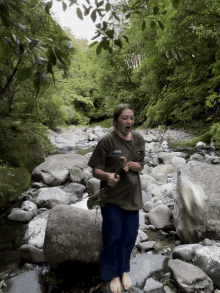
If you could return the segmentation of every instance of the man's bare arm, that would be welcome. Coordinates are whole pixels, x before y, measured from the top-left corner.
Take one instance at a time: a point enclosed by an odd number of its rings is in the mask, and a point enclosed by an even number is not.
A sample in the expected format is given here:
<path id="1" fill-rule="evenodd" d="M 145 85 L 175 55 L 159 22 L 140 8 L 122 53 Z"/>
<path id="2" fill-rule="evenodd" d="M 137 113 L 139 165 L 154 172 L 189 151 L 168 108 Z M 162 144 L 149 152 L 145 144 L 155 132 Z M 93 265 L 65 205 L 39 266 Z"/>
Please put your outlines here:
<path id="1" fill-rule="evenodd" d="M 101 180 L 107 181 L 107 183 L 109 186 L 113 186 L 119 181 L 120 177 L 118 174 L 116 177 L 118 178 L 115 178 L 115 174 L 116 173 L 112 173 L 106 172 L 100 169 L 96 168 L 94 168 L 93 171 L 93 176 L 98 179 Z"/>

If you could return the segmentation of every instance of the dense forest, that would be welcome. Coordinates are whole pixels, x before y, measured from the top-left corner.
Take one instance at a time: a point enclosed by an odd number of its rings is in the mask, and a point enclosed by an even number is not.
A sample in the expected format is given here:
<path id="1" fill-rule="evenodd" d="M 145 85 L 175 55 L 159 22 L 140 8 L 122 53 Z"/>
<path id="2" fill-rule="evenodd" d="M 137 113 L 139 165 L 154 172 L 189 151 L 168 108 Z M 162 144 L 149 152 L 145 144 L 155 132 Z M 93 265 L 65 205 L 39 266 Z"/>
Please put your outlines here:
<path id="1" fill-rule="evenodd" d="M 202 125 L 209 138 L 220 146 L 220 120 L 219 116 L 220 106 L 220 0 L 147 0 L 95 1 L 93 7 L 90 1 L 58 0 L 64 11 L 70 6 L 75 9 L 79 18 L 90 17 L 96 23 L 97 31 L 90 46 L 86 39 L 76 39 L 69 28 L 61 28 L 52 14 L 51 9 L 54 0 L 46 2 L 39 0 L 5 0 L 0 2 L 0 167 L 0 179 L 2 170 L 13 167 L 29 172 L 51 152 L 52 148 L 45 134 L 45 129 L 63 125 L 88 125 L 92 122 L 110 118 L 113 109 L 119 102 L 129 102 L 135 109 L 136 124 L 146 127 L 157 127 L 161 125 Z M 106 13 L 109 17 L 109 21 L 101 21 Z"/>

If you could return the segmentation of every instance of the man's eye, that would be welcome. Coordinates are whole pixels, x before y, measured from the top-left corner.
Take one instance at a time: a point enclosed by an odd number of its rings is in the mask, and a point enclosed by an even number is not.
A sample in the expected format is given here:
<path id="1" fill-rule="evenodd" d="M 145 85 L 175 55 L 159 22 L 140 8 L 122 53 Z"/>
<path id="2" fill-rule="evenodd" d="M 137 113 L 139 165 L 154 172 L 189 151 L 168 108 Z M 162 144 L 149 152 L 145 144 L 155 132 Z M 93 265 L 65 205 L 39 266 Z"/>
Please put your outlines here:
<path id="1" fill-rule="evenodd" d="M 134 120 L 134 117 L 122 117 L 123 120 L 129 120 L 127 119 Z"/>

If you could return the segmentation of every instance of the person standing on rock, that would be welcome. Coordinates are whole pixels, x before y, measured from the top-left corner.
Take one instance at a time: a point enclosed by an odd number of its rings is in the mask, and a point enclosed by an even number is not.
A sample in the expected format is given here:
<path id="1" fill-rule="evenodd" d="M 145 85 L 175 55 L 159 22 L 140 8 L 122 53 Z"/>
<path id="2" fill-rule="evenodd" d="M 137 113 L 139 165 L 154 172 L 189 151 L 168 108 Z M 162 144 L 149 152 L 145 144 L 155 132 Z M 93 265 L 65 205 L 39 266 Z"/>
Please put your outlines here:
<path id="1" fill-rule="evenodd" d="M 113 115 L 113 124 L 114 130 L 101 138 L 96 147 L 88 163 L 89 166 L 93 168 L 93 176 L 101 180 L 100 188 L 108 187 L 108 193 L 101 207 L 101 212 L 103 220 L 102 229 L 102 236 L 103 246 L 100 255 L 100 276 L 103 281 L 110 281 L 110 288 L 113 293 L 121 293 L 121 278 L 125 291 L 131 287 L 132 283 L 128 273 L 130 269 L 130 258 L 137 236 L 139 224 L 139 210 L 143 207 L 140 177 L 139 172 L 143 169 L 145 152 L 145 142 L 143 136 L 136 131 L 132 131 L 132 127 L 134 123 L 134 112 L 129 104 L 120 104 L 115 109 Z M 120 168 L 120 172 L 116 173 Z"/>

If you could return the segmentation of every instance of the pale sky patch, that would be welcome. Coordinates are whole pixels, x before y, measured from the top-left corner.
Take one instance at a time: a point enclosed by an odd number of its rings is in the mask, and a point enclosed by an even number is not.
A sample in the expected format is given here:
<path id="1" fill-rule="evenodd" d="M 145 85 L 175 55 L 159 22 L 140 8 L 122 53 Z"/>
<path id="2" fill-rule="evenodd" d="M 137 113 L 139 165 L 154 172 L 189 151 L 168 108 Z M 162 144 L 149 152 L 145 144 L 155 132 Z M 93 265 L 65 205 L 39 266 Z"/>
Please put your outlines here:
<path id="1" fill-rule="evenodd" d="M 86 38 L 90 44 L 94 40 L 90 40 L 95 36 L 96 27 L 95 24 L 99 23 L 99 19 L 97 14 L 97 18 L 96 23 L 93 23 L 92 18 L 91 20 L 90 15 L 86 16 L 83 15 L 83 22 L 76 14 L 76 10 L 77 6 L 76 4 L 72 5 L 69 9 L 69 5 L 66 10 L 67 11 L 63 11 L 62 6 L 62 2 L 54 1 L 53 0 L 53 5 L 51 10 L 55 13 L 55 17 L 57 21 L 60 25 L 62 27 L 66 27 L 70 28 L 73 35 L 77 38 Z M 90 0 L 91 5 L 95 8 L 94 1 Z M 85 2 L 86 6 L 88 6 L 86 2 L 86 1 L 79 0 L 83 3 Z M 84 12 L 84 9 L 80 6 L 82 13 Z M 69 1 L 66 1 L 67 4 L 69 4 Z"/>

